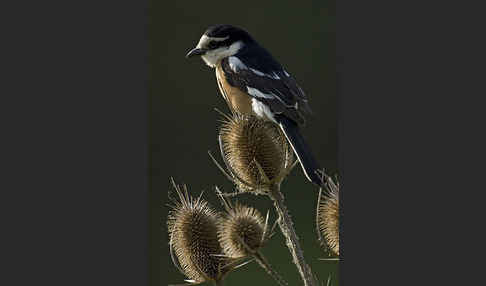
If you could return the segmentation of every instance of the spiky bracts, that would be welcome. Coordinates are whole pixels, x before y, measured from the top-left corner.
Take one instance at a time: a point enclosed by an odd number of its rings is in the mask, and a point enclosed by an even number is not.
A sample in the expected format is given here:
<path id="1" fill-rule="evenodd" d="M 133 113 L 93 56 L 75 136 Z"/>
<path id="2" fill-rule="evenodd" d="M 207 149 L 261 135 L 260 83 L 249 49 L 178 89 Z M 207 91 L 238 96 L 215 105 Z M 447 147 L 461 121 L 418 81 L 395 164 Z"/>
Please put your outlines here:
<path id="1" fill-rule="evenodd" d="M 272 268 L 270 264 L 260 251 L 269 238 L 273 235 L 273 227 L 270 231 L 268 227 L 268 212 L 265 221 L 258 210 L 236 202 L 234 206 L 223 194 L 216 188 L 218 194 L 227 212 L 222 217 L 218 235 L 220 242 L 226 255 L 231 258 L 236 259 L 247 257 L 253 257 L 256 261 L 268 274 L 274 278 L 279 285 L 284 286 L 288 285 L 286 281 Z"/>
<path id="2" fill-rule="evenodd" d="M 335 255 L 339 255 L 339 185 L 334 183 L 331 179 L 328 179 L 329 192 L 325 192 L 322 196 L 320 193 L 320 202 L 318 208 L 317 221 L 319 230 L 323 238 L 325 244 Z"/>
<path id="3" fill-rule="evenodd" d="M 168 229 L 170 240 L 170 248 L 173 261 L 180 271 L 188 277 L 188 281 L 192 283 L 199 283 L 207 281 L 218 281 L 222 279 L 226 273 L 230 271 L 228 267 L 228 259 L 220 256 L 223 252 L 222 248 L 218 241 L 218 213 L 211 208 L 207 202 L 200 197 L 196 199 L 189 196 L 186 186 L 178 186 L 173 183 L 178 195 L 178 200 L 174 200 L 174 205 L 168 216 Z"/>
<path id="4" fill-rule="evenodd" d="M 288 172 L 291 166 L 294 161 L 293 152 L 285 137 L 277 125 L 271 122 L 252 116 L 247 116 L 235 115 L 224 120 L 220 130 L 220 145 L 223 157 L 240 190 L 245 191 L 264 190 L 269 188 L 273 184 L 280 184 Z"/>
<path id="5" fill-rule="evenodd" d="M 225 254 L 230 257 L 234 258 L 238 258 L 253 255 L 263 244 L 265 240 L 264 234 L 266 226 L 265 226 L 263 218 L 258 210 L 236 202 L 235 206 L 227 210 L 227 214 L 221 219 L 221 223 L 219 227 L 218 236 Z"/>

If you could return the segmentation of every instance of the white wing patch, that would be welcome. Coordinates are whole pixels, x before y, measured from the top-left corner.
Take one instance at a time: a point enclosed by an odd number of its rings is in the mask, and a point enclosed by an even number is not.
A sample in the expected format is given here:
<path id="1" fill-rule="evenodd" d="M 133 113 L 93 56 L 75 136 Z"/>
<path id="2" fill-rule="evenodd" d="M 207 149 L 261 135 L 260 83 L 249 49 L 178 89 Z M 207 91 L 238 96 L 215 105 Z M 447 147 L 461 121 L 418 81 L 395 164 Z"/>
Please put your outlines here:
<path id="1" fill-rule="evenodd" d="M 276 79 L 280 79 L 280 77 L 276 74 L 278 73 L 273 72 L 273 78 Z"/>
<path id="2" fill-rule="evenodd" d="M 248 68 L 239 58 L 232 56 L 228 58 L 228 62 L 230 67 L 235 73 L 239 71 L 240 70 L 244 69 L 248 69 Z"/>
<path id="3" fill-rule="evenodd" d="M 275 97 L 275 95 L 271 94 L 267 94 L 262 92 L 255 88 L 250 88 L 252 87 L 247 86 L 247 92 L 251 95 L 255 97 L 271 99 L 274 99 Z"/>
<path id="4" fill-rule="evenodd" d="M 270 74 L 266 74 L 255 69 L 251 68 L 250 69 L 251 71 L 260 76 L 264 76 L 275 79 L 280 79 L 280 77 L 274 72 L 272 72 L 271 76 Z"/>
<path id="5" fill-rule="evenodd" d="M 258 100 L 254 98 L 252 98 L 252 109 L 258 117 L 267 118 L 276 123 L 277 123 L 272 112 L 271 111 L 268 106 Z"/>
<path id="6" fill-rule="evenodd" d="M 267 74 L 252 68 L 250 68 L 243 63 L 239 58 L 235 56 L 228 57 L 228 61 L 229 65 L 233 72 L 237 72 L 244 69 L 250 70 L 257 75 L 262 76 L 264 76 L 275 79 L 280 79 L 280 78 L 276 72 L 272 72 L 271 74 Z"/>

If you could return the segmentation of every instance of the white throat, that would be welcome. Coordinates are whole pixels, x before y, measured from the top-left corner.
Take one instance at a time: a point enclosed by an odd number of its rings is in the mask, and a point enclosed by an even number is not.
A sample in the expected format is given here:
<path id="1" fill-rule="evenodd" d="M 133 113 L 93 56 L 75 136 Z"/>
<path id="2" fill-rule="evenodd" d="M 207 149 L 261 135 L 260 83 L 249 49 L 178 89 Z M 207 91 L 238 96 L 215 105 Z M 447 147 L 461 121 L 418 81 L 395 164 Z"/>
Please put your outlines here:
<path id="1" fill-rule="evenodd" d="M 205 63 L 209 66 L 213 68 L 224 58 L 235 55 L 241 48 L 244 44 L 240 41 L 239 41 L 232 44 L 228 47 L 222 47 L 212 50 L 209 51 L 205 54 L 201 56 Z"/>

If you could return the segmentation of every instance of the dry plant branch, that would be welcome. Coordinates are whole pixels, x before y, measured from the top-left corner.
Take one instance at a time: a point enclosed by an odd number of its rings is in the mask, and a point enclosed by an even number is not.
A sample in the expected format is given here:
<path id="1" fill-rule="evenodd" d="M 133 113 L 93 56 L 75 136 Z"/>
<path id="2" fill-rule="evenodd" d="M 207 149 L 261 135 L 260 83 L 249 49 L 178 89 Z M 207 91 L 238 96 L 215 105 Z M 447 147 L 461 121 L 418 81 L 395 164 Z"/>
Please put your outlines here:
<path id="1" fill-rule="evenodd" d="M 283 194 L 280 191 L 280 185 L 274 185 L 270 188 L 268 196 L 274 201 L 274 205 L 278 215 L 279 215 L 279 225 L 282 232 L 286 239 L 286 243 L 289 250 L 292 255 L 293 261 L 297 268 L 306 286 L 317 286 L 316 280 L 309 265 L 305 261 L 302 249 L 300 245 L 298 237 L 293 226 L 292 220 L 286 206 L 285 206 Z"/>
<path id="2" fill-rule="evenodd" d="M 317 286 L 317 282 L 310 267 L 305 261 L 302 249 L 291 218 L 285 204 L 283 195 L 280 191 L 281 182 L 290 172 L 297 162 L 293 157 L 293 153 L 280 129 L 270 123 L 254 117 L 236 116 L 232 118 L 226 117 L 227 121 L 223 123 L 218 140 L 219 142 L 221 155 L 228 171 L 222 168 L 212 156 L 211 157 L 218 167 L 237 187 L 239 191 L 255 194 L 266 195 L 274 202 L 274 206 L 279 217 L 278 224 L 286 240 L 286 244 L 291 254 L 293 262 L 296 266 L 305 286 Z"/>

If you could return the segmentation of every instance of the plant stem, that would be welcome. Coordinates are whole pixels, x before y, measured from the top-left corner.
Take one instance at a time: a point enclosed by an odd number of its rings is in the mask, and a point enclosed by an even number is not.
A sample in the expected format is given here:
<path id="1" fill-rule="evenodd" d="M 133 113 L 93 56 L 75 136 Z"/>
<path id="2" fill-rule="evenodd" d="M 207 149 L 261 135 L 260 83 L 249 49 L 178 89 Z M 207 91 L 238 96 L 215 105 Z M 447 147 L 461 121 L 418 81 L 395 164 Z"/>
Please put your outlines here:
<path id="1" fill-rule="evenodd" d="M 316 286 L 317 284 L 311 269 L 304 259 L 303 252 L 299 243 L 299 240 L 294 229 L 292 220 L 284 203 L 284 199 L 283 195 L 280 191 L 280 184 L 276 185 L 271 185 L 269 192 L 269 197 L 274 201 L 274 205 L 279 216 L 279 221 L 278 223 L 281 230 L 286 239 L 286 243 L 289 250 L 292 255 L 294 264 L 295 264 L 301 276 L 305 286 Z"/>
<path id="2" fill-rule="evenodd" d="M 215 286 L 223 286 L 224 284 L 223 279 L 219 279 L 221 280 L 215 280 L 214 282 Z"/>
<path id="3" fill-rule="evenodd" d="M 285 286 L 289 284 L 275 271 L 273 269 L 265 258 L 260 252 L 256 252 L 254 255 L 255 260 L 256 260 L 261 267 L 271 276 L 275 279 L 280 286 Z"/>

